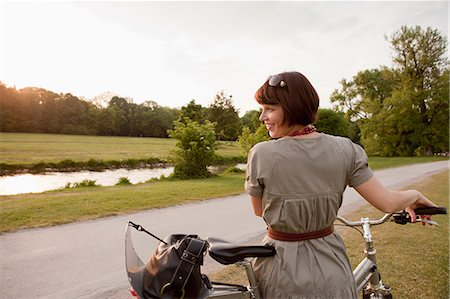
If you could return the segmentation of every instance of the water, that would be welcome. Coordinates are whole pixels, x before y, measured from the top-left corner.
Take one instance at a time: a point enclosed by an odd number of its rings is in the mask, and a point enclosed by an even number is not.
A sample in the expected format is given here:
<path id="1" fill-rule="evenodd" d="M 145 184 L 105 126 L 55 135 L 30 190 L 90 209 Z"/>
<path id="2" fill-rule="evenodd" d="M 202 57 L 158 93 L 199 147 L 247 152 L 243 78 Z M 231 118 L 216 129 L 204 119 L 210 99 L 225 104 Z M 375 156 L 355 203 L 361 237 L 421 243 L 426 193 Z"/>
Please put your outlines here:
<path id="1" fill-rule="evenodd" d="M 85 180 L 95 180 L 97 185 L 110 186 L 117 184 L 120 177 L 126 177 L 133 184 L 144 182 L 153 178 L 160 178 L 162 174 L 167 177 L 173 172 L 173 167 L 165 168 L 143 169 L 128 170 L 124 169 L 108 170 L 100 172 L 83 171 L 77 172 L 51 172 L 43 174 L 21 174 L 17 175 L 0 177 L 0 195 L 10 195 L 28 193 L 38 193 L 65 187 L 67 183 L 71 184 Z"/>
<path id="2" fill-rule="evenodd" d="M 0 195 L 11 195 L 29 193 L 36 193 L 63 188 L 69 183 L 71 184 L 87 180 L 96 180 L 96 185 L 107 186 L 116 185 L 121 177 L 126 177 L 133 184 L 145 182 L 153 178 L 159 178 L 162 176 L 168 177 L 173 171 L 173 167 L 166 168 L 140 169 L 135 169 L 131 170 L 125 169 L 108 170 L 100 172 L 85 171 L 75 172 L 50 172 L 43 174 L 21 174 L 17 175 L 0 177 Z M 211 167 L 209 171 L 216 172 L 221 171 L 215 167 Z M 245 164 L 239 164 L 235 166 L 241 169 L 245 169 Z"/>

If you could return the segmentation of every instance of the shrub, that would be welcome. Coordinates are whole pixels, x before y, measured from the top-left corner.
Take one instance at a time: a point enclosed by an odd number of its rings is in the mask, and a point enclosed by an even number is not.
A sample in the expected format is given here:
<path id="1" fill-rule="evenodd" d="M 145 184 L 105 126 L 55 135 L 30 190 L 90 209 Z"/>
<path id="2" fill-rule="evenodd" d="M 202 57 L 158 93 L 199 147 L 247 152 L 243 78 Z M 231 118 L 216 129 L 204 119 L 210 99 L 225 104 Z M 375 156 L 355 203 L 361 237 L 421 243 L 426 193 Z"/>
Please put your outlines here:
<path id="1" fill-rule="evenodd" d="M 251 148 L 256 144 L 260 142 L 270 140 L 270 138 L 268 135 L 267 130 L 264 124 L 261 124 L 254 133 L 247 127 L 244 127 L 242 134 L 238 137 L 238 142 L 241 147 L 242 151 L 242 153 L 246 156 Z"/>
<path id="2" fill-rule="evenodd" d="M 226 174 L 240 174 L 245 172 L 245 171 L 239 168 L 235 167 L 229 167 L 231 168 L 227 168 L 224 172 Z"/>
<path id="3" fill-rule="evenodd" d="M 120 177 L 117 184 L 115 185 L 132 185 L 132 184 L 127 177 Z"/>
<path id="4" fill-rule="evenodd" d="M 214 161 L 215 153 L 217 147 L 215 135 L 214 126 L 210 121 L 205 121 L 204 125 L 186 118 L 182 121 L 176 121 L 174 125 L 174 129 L 169 131 L 170 137 L 177 139 L 176 148 L 172 153 L 171 157 L 174 163 L 174 170 L 173 177 L 182 179 L 193 178 L 208 177 L 211 175 L 207 168 Z"/>
<path id="5" fill-rule="evenodd" d="M 95 187 L 99 185 L 96 185 L 96 181 L 94 180 L 87 180 L 87 179 L 80 182 L 76 182 L 72 184 L 71 183 L 67 183 L 65 186 L 66 189 L 72 188 L 89 187 Z"/>

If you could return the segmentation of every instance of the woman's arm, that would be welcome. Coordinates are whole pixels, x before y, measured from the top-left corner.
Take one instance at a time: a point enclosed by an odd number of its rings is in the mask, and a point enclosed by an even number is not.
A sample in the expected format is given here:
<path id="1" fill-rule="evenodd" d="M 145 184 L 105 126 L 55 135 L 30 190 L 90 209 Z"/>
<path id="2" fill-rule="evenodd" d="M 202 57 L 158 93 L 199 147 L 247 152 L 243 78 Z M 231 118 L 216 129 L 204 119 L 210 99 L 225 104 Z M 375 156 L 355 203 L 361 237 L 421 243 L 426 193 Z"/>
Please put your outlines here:
<path id="1" fill-rule="evenodd" d="M 251 196 L 250 197 L 251 201 L 255 216 L 262 216 L 262 198 Z"/>
<path id="2" fill-rule="evenodd" d="M 435 204 L 418 191 L 414 190 L 398 191 L 391 190 L 384 187 L 378 179 L 373 175 L 369 180 L 362 184 L 355 187 L 355 190 L 373 206 L 383 212 L 387 213 L 391 213 L 406 209 L 411 216 L 411 218 L 414 222 L 416 216 L 413 210 L 419 207 L 435 207 Z"/>

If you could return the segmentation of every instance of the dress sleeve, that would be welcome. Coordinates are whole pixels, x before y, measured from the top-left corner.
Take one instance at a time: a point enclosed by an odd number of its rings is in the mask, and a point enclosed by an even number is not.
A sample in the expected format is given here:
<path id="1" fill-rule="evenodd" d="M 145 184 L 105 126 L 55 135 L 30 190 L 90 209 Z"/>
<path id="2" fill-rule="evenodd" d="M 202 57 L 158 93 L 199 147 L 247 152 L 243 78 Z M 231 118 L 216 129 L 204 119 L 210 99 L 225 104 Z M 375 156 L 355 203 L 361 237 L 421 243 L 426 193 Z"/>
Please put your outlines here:
<path id="1" fill-rule="evenodd" d="M 358 145 L 353 143 L 354 159 L 353 164 L 353 168 L 351 172 L 349 186 L 355 187 L 364 183 L 370 179 L 373 175 L 372 171 L 368 164 L 368 158 L 366 153 L 362 147 Z"/>
<path id="2" fill-rule="evenodd" d="M 247 193 L 251 196 L 255 197 L 262 198 L 264 186 L 264 179 L 260 177 L 259 172 L 260 174 L 260 168 L 259 170 L 260 163 L 259 159 L 260 155 L 258 152 L 258 147 L 255 146 L 250 150 L 247 161 L 247 166 L 245 184 L 245 189 Z"/>

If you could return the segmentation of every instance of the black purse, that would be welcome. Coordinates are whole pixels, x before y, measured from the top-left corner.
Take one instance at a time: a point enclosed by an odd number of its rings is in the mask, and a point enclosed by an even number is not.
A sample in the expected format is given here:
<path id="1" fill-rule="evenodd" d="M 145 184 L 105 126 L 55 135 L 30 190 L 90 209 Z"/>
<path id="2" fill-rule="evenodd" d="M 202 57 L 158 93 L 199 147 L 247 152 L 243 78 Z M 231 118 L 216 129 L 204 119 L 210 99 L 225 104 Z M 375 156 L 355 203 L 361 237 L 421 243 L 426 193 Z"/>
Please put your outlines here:
<path id="1" fill-rule="evenodd" d="M 211 283 L 206 275 L 201 274 L 200 267 L 203 263 L 203 256 L 208 246 L 206 241 L 199 238 L 195 235 L 188 235 L 176 234 L 167 236 L 164 240 L 162 240 L 154 253 L 149 259 L 145 267 L 143 278 L 143 295 L 147 298 L 205 298 L 211 293 L 212 287 Z"/>

